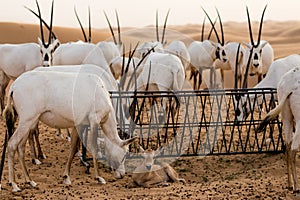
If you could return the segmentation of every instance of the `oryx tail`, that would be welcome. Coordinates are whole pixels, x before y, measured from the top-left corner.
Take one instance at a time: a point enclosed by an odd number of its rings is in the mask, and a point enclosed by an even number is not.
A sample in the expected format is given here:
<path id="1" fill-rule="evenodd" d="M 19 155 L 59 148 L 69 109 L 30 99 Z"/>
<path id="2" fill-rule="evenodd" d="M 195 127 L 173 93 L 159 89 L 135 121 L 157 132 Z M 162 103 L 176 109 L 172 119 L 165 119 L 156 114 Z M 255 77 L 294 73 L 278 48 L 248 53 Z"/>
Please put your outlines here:
<path id="1" fill-rule="evenodd" d="M 285 93 L 280 102 L 278 106 L 270 111 L 262 121 L 259 125 L 259 126 L 256 130 L 257 132 L 261 132 L 264 131 L 269 122 L 273 120 L 278 116 L 282 109 L 287 99 L 292 93 L 292 92 L 288 93 Z"/>

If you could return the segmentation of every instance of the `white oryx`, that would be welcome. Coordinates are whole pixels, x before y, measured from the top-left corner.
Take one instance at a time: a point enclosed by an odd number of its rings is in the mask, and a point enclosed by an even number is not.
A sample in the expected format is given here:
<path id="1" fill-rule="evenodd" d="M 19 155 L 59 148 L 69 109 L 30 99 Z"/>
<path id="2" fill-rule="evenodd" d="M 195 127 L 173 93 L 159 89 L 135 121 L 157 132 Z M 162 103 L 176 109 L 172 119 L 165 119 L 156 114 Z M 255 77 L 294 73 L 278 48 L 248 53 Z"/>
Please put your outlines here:
<path id="1" fill-rule="evenodd" d="M 296 54 L 293 54 L 286 57 L 279 59 L 275 60 L 270 67 L 269 70 L 264 79 L 255 86 L 254 87 L 255 89 L 264 88 L 277 88 L 279 82 L 282 76 L 290 70 L 295 67 L 300 66 L 300 55 Z M 249 114 L 250 110 L 253 110 L 255 106 L 259 106 L 262 102 L 264 100 L 270 100 L 271 96 L 270 94 L 267 94 L 263 96 L 261 95 L 250 94 L 248 98 L 244 96 L 241 97 L 238 108 L 239 109 L 237 117 L 239 121 L 245 120 Z M 254 105 L 254 99 L 256 99 L 256 105 Z"/>
<path id="2" fill-rule="evenodd" d="M 4 104 L 5 90 L 10 80 L 14 80 L 23 73 L 31 70 L 39 66 L 48 66 L 51 64 L 52 54 L 59 40 L 55 40 L 51 44 L 51 36 L 53 13 L 53 1 L 52 3 L 50 29 L 49 38 L 47 43 L 45 42 L 42 25 L 40 22 L 41 39 L 38 37 L 38 43 L 11 44 L 0 44 L 0 105 L 1 113 L 5 105 Z"/>
<path id="3" fill-rule="evenodd" d="M 184 67 L 184 68 L 186 72 L 190 64 L 190 56 L 187 48 L 183 41 L 175 40 L 168 44 L 166 48 L 165 47 L 165 52 L 168 53 L 175 55 L 180 58 L 181 61 Z"/>
<path id="4" fill-rule="evenodd" d="M 213 78 L 213 74 L 215 74 L 215 69 L 214 62 L 218 59 L 222 62 L 226 62 L 227 60 L 227 55 L 226 55 L 224 39 L 223 27 L 220 16 L 218 10 L 217 11 L 218 16 L 220 24 L 222 40 L 221 41 L 216 30 L 213 23 L 205 10 L 203 8 L 203 10 L 208 18 L 216 35 L 218 43 L 209 40 L 205 40 L 201 42 L 199 41 L 195 41 L 190 44 L 188 48 L 188 51 L 190 55 L 190 60 L 191 68 L 197 69 L 199 72 L 199 79 L 198 86 L 196 86 L 196 79 L 194 79 L 194 89 L 199 89 L 202 82 L 202 71 L 206 69 L 207 69 L 211 70 L 210 83 L 209 87 L 213 87 L 214 83 Z"/>
<path id="5" fill-rule="evenodd" d="M 155 151 L 150 149 L 144 150 L 140 145 L 139 150 L 143 158 L 143 162 L 138 166 L 137 166 L 132 175 L 133 183 L 139 186 L 145 187 L 149 187 L 154 186 L 158 184 L 167 185 L 168 183 L 166 182 L 181 182 L 186 183 L 185 179 L 181 178 L 179 178 L 178 174 L 169 164 L 165 163 L 161 164 L 163 165 L 154 164 L 155 158 L 163 151 L 163 147 L 160 148 Z"/>
<path id="6" fill-rule="evenodd" d="M 262 40 L 261 41 L 261 36 L 263 20 L 264 14 L 267 7 L 268 6 L 265 6 L 261 18 L 258 36 L 257 42 L 256 45 L 253 39 L 253 36 L 249 14 L 248 7 L 247 8 L 247 15 L 249 30 L 250 39 L 250 43 L 244 43 L 245 47 L 245 54 L 243 58 L 244 62 L 243 60 L 244 71 L 245 73 L 247 66 L 249 58 L 250 60 L 248 72 L 250 76 L 257 75 L 258 77 L 258 82 L 260 82 L 267 72 L 274 59 L 274 52 L 269 42 Z"/>
<path id="7" fill-rule="evenodd" d="M 263 131 L 271 120 L 275 119 L 281 112 L 281 117 L 283 125 L 283 130 L 285 134 L 286 144 L 286 158 L 288 177 L 288 189 L 293 191 L 295 193 L 299 194 L 299 190 L 297 177 L 296 166 L 296 153 L 298 152 L 300 141 L 300 104 L 299 100 L 300 96 L 300 64 L 298 66 L 292 69 L 282 76 L 278 85 L 277 90 L 278 101 L 279 105 L 268 113 L 259 126 L 257 130 L 259 132 Z"/>
<path id="8" fill-rule="evenodd" d="M 16 192 L 21 190 L 18 186 L 15 179 L 14 159 L 16 151 L 18 151 L 19 159 L 25 178 L 25 181 L 35 188 L 37 184 L 29 177 L 24 160 L 25 145 L 30 131 L 40 120 L 51 127 L 58 128 L 73 128 L 71 150 L 64 174 L 64 184 L 71 184 L 69 175 L 71 163 L 76 152 L 79 136 L 77 131 L 83 126 L 89 125 L 91 130 L 88 136 L 89 141 L 87 147 L 93 156 L 94 160 L 95 177 L 99 182 L 104 184 L 105 180 L 99 176 L 97 161 L 95 157 L 97 154 L 97 147 L 98 125 L 100 125 L 104 133 L 112 143 L 108 148 L 109 157 L 115 168 L 115 177 L 120 178 L 124 176 L 125 171 L 124 166 L 124 162 L 128 149 L 128 145 L 136 139 L 132 138 L 124 141 L 119 138 L 117 131 L 117 124 L 115 115 L 108 92 L 103 82 L 98 76 L 85 73 L 68 73 L 44 71 L 31 71 L 23 74 L 15 80 L 11 87 L 8 95 L 8 99 L 4 114 L 8 124 L 13 124 L 15 119 L 13 110 L 15 109 L 19 117 L 19 121 L 18 126 L 14 133 L 8 141 L 8 156 L 9 182 L 12 187 L 12 191 Z"/>
<path id="9" fill-rule="evenodd" d="M 215 62 L 216 69 L 220 69 L 221 74 L 221 78 L 224 84 L 224 71 L 227 70 L 231 70 L 233 73 L 234 74 L 236 73 L 236 69 L 238 70 L 237 75 L 238 77 L 239 87 L 242 87 L 242 78 L 244 74 L 243 58 L 245 53 L 245 49 L 240 44 L 236 42 L 227 42 L 225 46 L 225 53 L 226 51 L 227 60 L 228 61 L 224 62 L 218 59 Z M 239 49 L 240 47 L 239 51 L 238 53 L 238 47 Z M 238 56 L 238 60 L 237 59 L 237 54 Z M 236 61 L 237 61 L 239 62 L 237 64 Z"/>

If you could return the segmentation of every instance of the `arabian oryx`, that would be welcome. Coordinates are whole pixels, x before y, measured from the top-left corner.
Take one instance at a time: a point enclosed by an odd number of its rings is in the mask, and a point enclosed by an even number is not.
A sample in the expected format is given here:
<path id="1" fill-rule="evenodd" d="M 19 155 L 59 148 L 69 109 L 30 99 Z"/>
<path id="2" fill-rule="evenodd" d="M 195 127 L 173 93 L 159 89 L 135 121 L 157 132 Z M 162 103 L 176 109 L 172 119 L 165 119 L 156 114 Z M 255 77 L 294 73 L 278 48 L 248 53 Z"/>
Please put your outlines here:
<path id="1" fill-rule="evenodd" d="M 144 150 L 140 145 L 139 150 L 143 158 L 143 159 L 142 163 L 138 166 L 137 166 L 132 175 L 133 183 L 139 186 L 148 187 L 154 186 L 158 184 L 167 185 L 168 183 L 166 182 L 181 182 L 186 183 L 186 182 L 183 178 L 179 178 L 178 174 L 169 164 L 165 163 L 161 164 L 163 165 L 154 164 L 155 158 L 163 151 L 163 147 L 162 147 L 155 151 L 150 149 Z"/>
<path id="2" fill-rule="evenodd" d="M 224 71 L 226 70 L 230 70 L 234 73 L 232 74 L 238 73 L 237 75 L 238 77 L 239 87 L 242 87 L 242 79 L 244 70 L 243 65 L 243 58 L 245 53 L 245 49 L 239 43 L 235 42 L 227 42 L 225 46 L 225 50 L 227 58 L 227 60 L 228 61 L 224 62 L 218 59 L 215 61 L 215 65 L 216 69 L 220 69 L 221 74 L 221 78 L 224 85 Z M 238 55 L 238 61 L 237 65 L 239 66 L 236 66 L 236 61 Z M 238 49 L 239 47 L 239 51 L 238 53 Z M 238 70 L 236 73 L 236 69 Z"/>
<path id="3" fill-rule="evenodd" d="M 29 177 L 24 160 L 25 145 L 30 131 L 40 120 L 50 127 L 59 128 L 73 128 L 71 147 L 71 151 L 66 166 L 64 174 L 64 184 L 71 184 L 69 175 L 71 163 L 76 152 L 79 135 L 77 131 L 88 124 L 91 128 L 88 137 L 88 143 L 87 147 L 93 156 L 95 173 L 96 179 L 101 183 L 106 183 L 104 179 L 99 176 L 96 157 L 97 153 L 97 147 L 98 125 L 100 125 L 104 134 L 107 136 L 111 143 L 107 148 L 108 157 L 113 160 L 109 161 L 114 164 L 116 178 L 122 178 L 125 173 L 124 163 L 128 150 L 128 145 L 137 138 L 132 138 L 124 141 L 119 138 L 116 119 L 110 99 L 109 94 L 102 81 L 98 76 L 85 73 L 68 73 L 44 71 L 31 71 L 23 74 L 15 80 L 10 89 L 8 95 L 8 99 L 4 114 L 7 124 L 13 124 L 16 119 L 14 116 L 14 109 L 19 117 L 19 121 L 18 126 L 11 137 L 8 142 L 8 158 L 9 182 L 12 187 L 12 191 L 16 192 L 21 190 L 18 186 L 15 179 L 14 159 L 16 151 L 18 151 L 19 161 L 25 177 L 25 181 L 35 188 L 37 184 Z"/>
<path id="4" fill-rule="evenodd" d="M 218 16 L 220 24 L 222 40 L 221 41 L 216 30 L 213 23 L 205 10 L 203 8 L 203 10 L 208 18 L 216 35 L 218 43 L 209 40 L 205 40 L 201 42 L 199 41 L 195 41 L 190 44 L 188 48 L 189 53 L 190 55 L 191 63 L 191 67 L 197 69 L 199 72 L 199 84 L 200 85 L 196 86 L 196 79 L 194 79 L 194 89 L 199 89 L 202 82 L 202 71 L 205 69 L 210 69 L 211 71 L 210 82 L 210 86 L 208 87 L 214 87 L 213 74 L 215 75 L 214 62 L 218 59 L 222 62 L 226 62 L 227 60 L 227 56 L 225 50 L 225 45 L 224 38 L 223 27 L 220 16 L 218 10 L 217 11 Z"/>
<path id="5" fill-rule="evenodd" d="M 293 54 L 286 57 L 279 59 L 275 60 L 271 65 L 264 79 L 255 86 L 254 87 L 255 89 L 272 88 L 277 88 L 279 82 L 281 77 L 290 70 L 295 67 L 300 66 L 300 55 L 296 54 Z M 237 118 L 239 121 L 246 120 L 251 110 L 254 110 L 256 106 L 258 106 L 264 101 L 270 100 L 271 98 L 271 94 L 261 95 L 253 94 L 249 94 L 249 96 L 247 97 L 243 96 L 240 98 L 240 102 L 238 104 L 239 109 Z"/>
<path id="6" fill-rule="evenodd" d="M 246 8 L 247 14 L 248 23 L 250 39 L 250 43 L 244 43 L 245 47 L 245 54 L 243 58 L 243 63 L 244 68 L 243 73 L 244 71 L 245 73 L 248 62 L 250 62 L 249 69 L 246 71 L 249 71 L 249 75 L 251 76 L 256 75 L 258 76 L 258 82 L 260 82 L 267 72 L 274 59 L 274 53 L 273 49 L 269 43 L 269 42 L 262 40 L 261 41 L 261 36 L 263 21 L 264 14 L 267 7 L 267 4 L 264 9 L 262 14 L 260 23 L 258 37 L 256 45 L 253 38 L 252 28 L 251 27 L 251 22 L 249 14 L 248 7 Z"/>
<path id="7" fill-rule="evenodd" d="M 150 54 L 143 65 L 142 71 L 137 78 L 136 83 L 131 90 L 140 91 L 150 90 L 151 91 L 170 91 L 174 92 L 182 90 L 185 78 L 185 71 L 180 59 L 178 57 L 171 54 L 159 53 L 155 52 Z M 162 103 L 163 112 L 166 112 L 167 108 L 166 98 L 163 98 Z M 161 113 L 158 117 L 159 120 L 162 121 L 165 113 Z M 171 107 L 174 116 L 176 114 L 173 105 Z M 176 97 L 176 101 L 177 105 L 176 108 L 178 108 L 178 100 Z"/>
<path id="8" fill-rule="evenodd" d="M 4 105 L 5 90 L 8 84 L 10 79 L 14 80 L 23 73 L 31 70 L 39 66 L 49 66 L 51 63 L 52 54 L 59 40 L 55 40 L 51 44 L 51 32 L 50 30 L 48 42 L 46 44 L 44 37 L 42 25 L 40 22 L 41 39 L 38 37 L 38 43 L 10 44 L 0 44 L 0 96 L 1 94 L 0 101 L 0 108 L 2 113 Z M 53 6 L 53 1 L 52 3 L 50 29 L 52 31 Z"/>
<path id="9" fill-rule="evenodd" d="M 281 117 L 283 125 L 283 130 L 285 134 L 286 144 L 286 158 L 288 177 L 288 189 L 293 191 L 295 193 L 299 194 L 299 190 L 297 177 L 296 166 L 296 154 L 299 148 L 300 140 L 300 104 L 299 100 L 300 94 L 300 64 L 298 66 L 292 69 L 282 76 L 278 85 L 277 90 L 278 101 L 279 105 L 268 113 L 261 123 L 257 129 L 257 133 L 258 132 L 264 131 L 269 122 L 276 118 L 281 111 Z"/>

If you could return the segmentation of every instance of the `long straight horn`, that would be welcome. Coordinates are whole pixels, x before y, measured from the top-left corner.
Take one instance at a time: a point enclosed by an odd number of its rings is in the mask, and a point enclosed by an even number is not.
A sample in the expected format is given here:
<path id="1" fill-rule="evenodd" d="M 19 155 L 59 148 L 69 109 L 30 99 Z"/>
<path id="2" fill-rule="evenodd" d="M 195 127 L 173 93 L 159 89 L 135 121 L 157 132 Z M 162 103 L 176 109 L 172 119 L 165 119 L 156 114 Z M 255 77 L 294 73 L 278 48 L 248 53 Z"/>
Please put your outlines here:
<path id="1" fill-rule="evenodd" d="M 206 15 L 203 20 L 201 34 L 201 40 L 203 43 L 204 39 L 204 33 L 205 27 L 205 23 Z"/>
<path id="2" fill-rule="evenodd" d="M 88 41 L 90 44 L 92 39 L 91 26 L 91 18 L 90 11 L 90 7 L 88 7 L 88 13 L 89 17 L 88 15 L 89 25 L 89 36 Z"/>
<path id="3" fill-rule="evenodd" d="M 88 40 L 85 32 L 79 17 L 76 10 L 76 8 L 74 5 L 74 10 L 75 14 L 80 26 L 82 32 L 84 37 L 85 42 L 88 42 Z"/>
<path id="4" fill-rule="evenodd" d="M 108 24 L 113 38 L 115 44 L 117 45 L 117 42 L 115 37 L 114 32 L 112 28 L 111 24 L 108 18 L 106 13 L 104 12 L 106 11 L 103 11 Z"/>
<path id="5" fill-rule="evenodd" d="M 158 23 L 158 10 L 156 10 L 156 36 L 158 43 L 159 41 L 159 36 Z"/>
<path id="6" fill-rule="evenodd" d="M 41 38 L 43 45 L 45 45 L 44 34 L 42 25 L 41 14 L 40 8 L 37 0 L 36 1 L 36 6 L 37 4 L 39 18 L 40 20 L 39 19 L 40 23 L 40 26 Z"/>
<path id="7" fill-rule="evenodd" d="M 238 69 L 239 71 L 238 64 L 239 56 L 240 48 L 240 44 L 239 42 L 238 48 L 236 54 L 235 70 L 235 75 L 234 88 L 237 89 L 238 87 Z"/>
<path id="8" fill-rule="evenodd" d="M 256 46 L 255 45 L 253 38 L 253 35 L 251 26 L 251 22 L 249 14 L 248 7 L 246 7 L 247 14 L 248 24 L 250 39 L 250 43 L 251 41 L 252 46 Z"/>
<path id="9" fill-rule="evenodd" d="M 259 30 L 257 43 L 256 46 L 257 48 L 259 46 L 261 38 L 261 34 L 263 21 L 264 16 L 266 8 L 267 8 L 267 4 L 264 8 L 261 18 Z"/>
<path id="10" fill-rule="evenodd" d="M 224 37 L 223 26 L 219 12 L 217 8 L 216 9 L 217 13 L 220 25 L 222 39 L 221 43 L 222 47 L 225 43 L 224 42 Z"/>
<path id="11" fill-rule="evenodd" d="M 166 27 L 167 22 L 170 11 L 170 9 L 169 9 L 166 15 L 163 29 L 162 38 L 161 42 L 164 46 L 164 41 L 165 43 L 164 39 L 165 35 Z"/>
<path id="12" fill-rule="evenodd" d="M 116 18 L 117 21 L 118 35 L 119 44 L 121 45 L 122 44 L 121 37 L 120 23 L 119 22 L 118 12 L 115 10 Z"/>
<path id="13" fill-rule="evenodd" d="M 29 8 L 25 6 L 23 7 L 26 8 L 28 10 L 38 18 L 40 18 L 38 14 L 36 12 Z M 41 17 L 42 22 L 46 27 L 50 32 L 50 27 Z M 52 30 L 52 35 L 54 39 L 58 39 L 57 38 L 54 32 Z"/>
<path id="14" fill-rule="evenodd" d="M 211 24 L 217 38 L 218 43 L 221 43 L 220 39 L 216 30 L 214 24 L 209 16 L 203 7 L 202 8 L 202 9 L 208 18 Z"/>
<path id="15" fill-rule="evenodd" d="M 54 4 L 54 0 L 52 0 L 51 12 L 50 25 L 49 35 L 48 40 L 48 45 L 47 43 L 48 47 L 51 43 L 52 28 L 53 22 L 53 16 Z"/>
<path id="16" fill-rule="evenodd" d="M 207 40 L 208 39 L 209 41 L 213 30 L 213 28 L 212 26 L 209 32 Z M 214 22 L 214 27 L 216 23 L 218 18 L 216 18 Z"/>

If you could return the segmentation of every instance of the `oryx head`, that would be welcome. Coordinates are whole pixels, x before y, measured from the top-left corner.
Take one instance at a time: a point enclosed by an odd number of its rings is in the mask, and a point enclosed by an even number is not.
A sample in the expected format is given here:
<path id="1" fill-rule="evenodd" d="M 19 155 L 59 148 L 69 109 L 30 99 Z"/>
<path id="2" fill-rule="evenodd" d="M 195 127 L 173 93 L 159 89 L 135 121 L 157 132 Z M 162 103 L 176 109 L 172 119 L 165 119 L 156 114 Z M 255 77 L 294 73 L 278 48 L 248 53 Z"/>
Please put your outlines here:
<path id="1" fill-rule="evenodd" d="M 220 15 L 218 10 L 216 9 L 219 21 L 221 33 L 221 40 L 215 28 L 214 24 L 209 16 L 206 11 L 202 8 L 209 20 L 215 33 L 217 39 L 217 43 L 211 41 L 212 46 L 215 48 L 215 55 L 216 59 L 218 59 L 223 62 L 226 62 L 228 59 L 226 54 L 225 47 L 224 36 L 223 27 Z"/>
<path id="2" fill-rule="evenodd" d="M 36 0 L 36 4 L 38 9 L 38 14 L 36 13 L 32 10 L 26 7 L 26 8 L 38 17 L 40 22 L 40 26 L 41 38 L 38 38 L 38 43 L 40 46 L 41 50 L 41 54 L 43 62 L 43 66 L 50 66 L 52 63 L 52 56 L 55 50 L 59 45 L 60 44 L 58 40 L 52 31 L 53 14 L 53 10 L 54 0 L 52 2 L 51 13 L 50 26 L 48 26 L 46 22 L 42 19 L 40 8 L 37 0 Z M 48 41 L 46 44 L 43 30 L 43 22 L 49 31 Z"/>
<path id="3" fill-rule="evenodd" d="M 244 44 L 248 49 L 251 52 L 252 56 L 247 59 L 250 59 L 249 66 L 249 73 L 250 75 L 261 74 L 262 72 L 262 53 L 264 46 L 269 42 L 263 41 L 265 42 L 261 42 L 261 35 L 263 20 L 264 14 L 267 7 L 267 5 L 266 5 L 263 11 L 260 22 L 259 31 L 258 36 L 257 43 L 254 42 L 253 35 L 252 31 L 250 18 L 249 14 L 248 7 L 246 7 L 248 23 L 250 39 L 250 44 L 244 43 Z"/>
<path id="4" fill-rule="evenodd" d="M 162 146 L 155 151 L 150 149 L 144 150 L 140 145 L 139 147 L 139 151 L 144 160 L 143 160 L 142 164 L 144 168 L 145 171 L 151 171 L 152 168 L 154 164 L 155 158 L 163 151 L 164 147 Z"/>
<path id="5" fill-rule="evenodd" d="M 109 165 L 113 171 L 115 179 L 116 178 L 123 178 L 125 174 L 125 160 L 128 154 L 129 150 L 129 145 L 137 139 L 136 137 L 131 138 L 126 140 L 123 140 L 117 144 L 112 141 L 107 137 L 103 137 L 105 138 L 104 143 L 105 141 L 105 154 Z"/>

